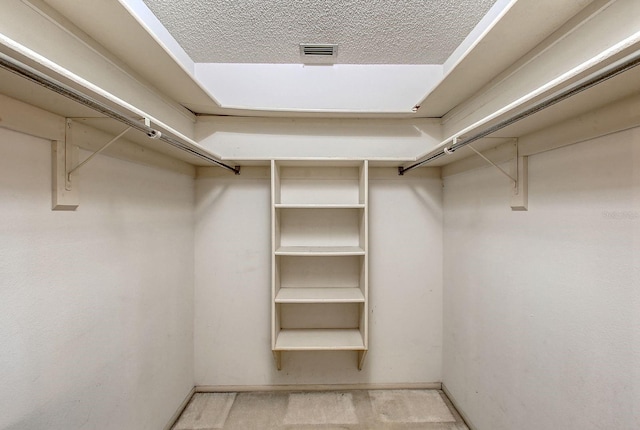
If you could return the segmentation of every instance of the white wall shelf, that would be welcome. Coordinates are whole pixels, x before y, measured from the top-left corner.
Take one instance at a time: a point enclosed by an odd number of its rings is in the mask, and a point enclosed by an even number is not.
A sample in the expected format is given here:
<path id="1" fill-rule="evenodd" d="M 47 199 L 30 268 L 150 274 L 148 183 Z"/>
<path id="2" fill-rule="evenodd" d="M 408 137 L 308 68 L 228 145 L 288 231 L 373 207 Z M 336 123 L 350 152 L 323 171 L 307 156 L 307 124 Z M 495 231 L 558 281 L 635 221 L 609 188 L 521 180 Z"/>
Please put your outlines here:
<path id="1" fill-rule="evenodd" d="M 322 204 L 318 203 L 314 204 L 313 203 L 305 204 L 284 204 L 280 203 L 274 205 L 276 209 L 364 209 L 366 205 L 362 204 Z"/>
<path id="2" fill-rule="evenodd" d="M 326 350 L 366 350 L 361 331 L 357 329 L 283 329 L 279 331 L 276 341 L 274 351 L 303 351 Z"/>
<path id="3" fill-rule="evenodd" d="M 282 367 L 281 353 L 285 351 L 354 351 L 358 353 L 357 365 L 361 370 L 368 347 L 368 161 L 349 161 L 326 163 L 317 160 L 283 161 L 272 160 L 271 164 L 272 184 L 272 349 L 278 369 Z"/>
<path id="4" fill-rule="evenodd" d="M 365 298 L 360 288 L 340 287 L 304 287 L 300 288 L 292 287 L 287 288 L 280 288 L 275 298 L 275 303 L 365 303 Z"/>
<path id="5" fill-rule="evenodd" d="M 280 256 L 338 256 L 361 255 L 365 255 L 365 250 L 356 246 L 287 246 L 278 248 L 275 252 L 275 255 Z"/>

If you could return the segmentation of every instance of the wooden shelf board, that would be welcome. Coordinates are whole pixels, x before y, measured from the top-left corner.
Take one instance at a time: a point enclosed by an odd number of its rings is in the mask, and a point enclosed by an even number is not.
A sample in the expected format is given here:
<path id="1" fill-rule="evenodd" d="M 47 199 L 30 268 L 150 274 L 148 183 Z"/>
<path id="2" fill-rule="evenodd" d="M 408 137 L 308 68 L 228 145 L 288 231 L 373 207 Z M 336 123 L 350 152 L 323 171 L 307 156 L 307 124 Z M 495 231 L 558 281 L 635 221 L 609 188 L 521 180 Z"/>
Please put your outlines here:
<path id="1" fill-rule="evenodd" d="M 365 251 L 361 248 L 356 246 L 284 246 L 279 248 L 275 251 L 275 255 L 304 256 L 339 256 L 360 255 L 364 255 Z"/>
<path id="2" fill-rule="evenodd" d="M 343 204 L 321 203 L 307 203 L 295 204 L 281 203 L 277 203 L 273 206 L 277 209 L 364 209 L 365 205 L 363 204 Z"/>
<path id="3" fill-rule="evenodd" d="M 303 351 L 326 350 L 365 350 L 364 344 L 361 333 L 358 329 L 282 329 L 278 334 L 274 351 Z"/>
<path id="4" fill-rule="evenodd" d="M 290 287 L 288 288 L 281 288 L 275 298 L 275 303 L 364 303 L 365 300 L 362 291 L 358 288 L 334 287 L 302 288 L 296 288 Z"/>

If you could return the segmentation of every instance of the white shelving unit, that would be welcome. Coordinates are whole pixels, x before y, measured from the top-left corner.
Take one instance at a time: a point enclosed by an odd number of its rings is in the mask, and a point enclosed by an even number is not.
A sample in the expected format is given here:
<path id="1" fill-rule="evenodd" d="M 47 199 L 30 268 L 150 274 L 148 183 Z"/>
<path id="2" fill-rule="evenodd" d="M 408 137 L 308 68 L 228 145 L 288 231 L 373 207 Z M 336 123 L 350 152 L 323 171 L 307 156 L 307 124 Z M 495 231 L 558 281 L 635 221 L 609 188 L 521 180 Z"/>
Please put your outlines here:
<path id="1" fill-rule="evenodd" d="M 357 368 L 362 369 L 368 346 L 368 161 L 306 161 L 272 161 L 272 350 L 279 370 L 282 366 L 282 353 L 288 351 L 357 351 Z"/>

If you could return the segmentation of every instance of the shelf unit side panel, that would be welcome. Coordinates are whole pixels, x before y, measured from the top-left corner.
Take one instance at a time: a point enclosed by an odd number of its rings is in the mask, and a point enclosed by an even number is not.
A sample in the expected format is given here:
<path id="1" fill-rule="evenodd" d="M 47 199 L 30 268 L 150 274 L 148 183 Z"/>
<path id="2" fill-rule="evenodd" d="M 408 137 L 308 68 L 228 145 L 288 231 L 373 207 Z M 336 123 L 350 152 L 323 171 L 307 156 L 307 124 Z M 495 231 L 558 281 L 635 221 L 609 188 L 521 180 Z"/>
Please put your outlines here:
<path id="1" fill-rule="evenodd" d="M 368 333 L 369 329 L 368 325 L 369 315 L 369 269 L 368 265 L 369 257 L 369 224 L 368 220 L 369 208 L 369 165 L 368 160 L 365 160 L 361 168 L 361 182 L 362 202 L 364 206 L 360 233 L 361 243 L 365 251 L 363 259 L 361 279 L 364 297 L 365 299 L 362 309 L 361 315 L 360 328 L 365 348 L 368 349 Z"/>
<path id="2" fill-rule="evenodd" d="M 281 311 L 281 304 L 277 303 L 276 304 L 274 300 L 273 305 L 274 312 L 273 314 L 274 336 L 272 340 L 272 350 L 275 346 L 275 342 L 276 344 L 278 334 L 282 328 Z"/>
<path id="3" fill-rule="evenodd" d="M 359 168 L 359 203 L 366 205 L 367 201 L 368 173 L 368 162 L 365 160 Z"/>
<path id="4" fill-rule="evenodd" d="M 361 289 L 364 299 L 359 317 L 359 326 L 366 347 L 368 343 L 367 335 L 368 337 L 368 317 L 369 309 L 368 302 L 369 304 L 367 281 L 367 269 L 366 256 L 363 256 L 362 262 L 359 273 L 361 285 Z"/>
<path id="5" fill-rule="evenodd" d="M 271 337 L 272 349 L 275 349 L 277 337 L 280 327 L 277 305 L 275 299 L 280 283 L 280 277 L 275 254 L 275 250 L 279 247 L 279 223 L 276 218 L 277 215 L 274 204 L 280 199 L 280 181 L 279 168 L 274 160 L 271 160 L 271 237 L 271 243 L 272 247 L 271 258 L 271 297 Z"/>
<path id="6" fill-rule="evenodd" d="M 366 282 L 367 281 L 366 276 L 366 268 L 367 268 L 365 255 L 360 259 L 360 263 L 357 269 L 357 274 L 359 282 L 359 287 L 366 301 L 368 299 L 367 295 Z"/>
<path id="7" fill-rule="evenodd" d="M 282 287 L 281 274 L 281 268 L 278 259 L 278 257 L 275 257 L 275 262 L 273 265 L 273 274 L 272 278 L 273 282 L 273 298 L 275 298 L 279 292 L 279 291 Z"/>
<path id="8" fill-rule="evenodd" d="M 281 198 L 281 179 L 280 166 L 273 160 L 271 160 L 271 174 L 272 196 L 272 204 L 274 205 L 280 202 Z"/>

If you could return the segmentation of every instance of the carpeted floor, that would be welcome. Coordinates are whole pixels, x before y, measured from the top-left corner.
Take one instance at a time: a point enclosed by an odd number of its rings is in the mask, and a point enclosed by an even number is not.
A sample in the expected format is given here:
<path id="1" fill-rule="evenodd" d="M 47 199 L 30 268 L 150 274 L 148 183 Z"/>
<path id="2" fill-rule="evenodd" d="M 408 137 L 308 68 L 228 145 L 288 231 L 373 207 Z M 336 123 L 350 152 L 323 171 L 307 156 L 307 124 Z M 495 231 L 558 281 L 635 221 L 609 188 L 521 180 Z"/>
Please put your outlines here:
<path id="1" fill-rule="evenodd" d="M 374 429 L 402 430 L 406 429 L 441 430 L 469 430 L 444 394 L 437 390 L 360 390 L 356 391 L 310 392 L 205 393 L 196 393 L 172 430 L 211 430 L 215 429 L 234 430 L 268 430 L 272 429 L 331 430 L 337 429 L 354 430 Z"/>

